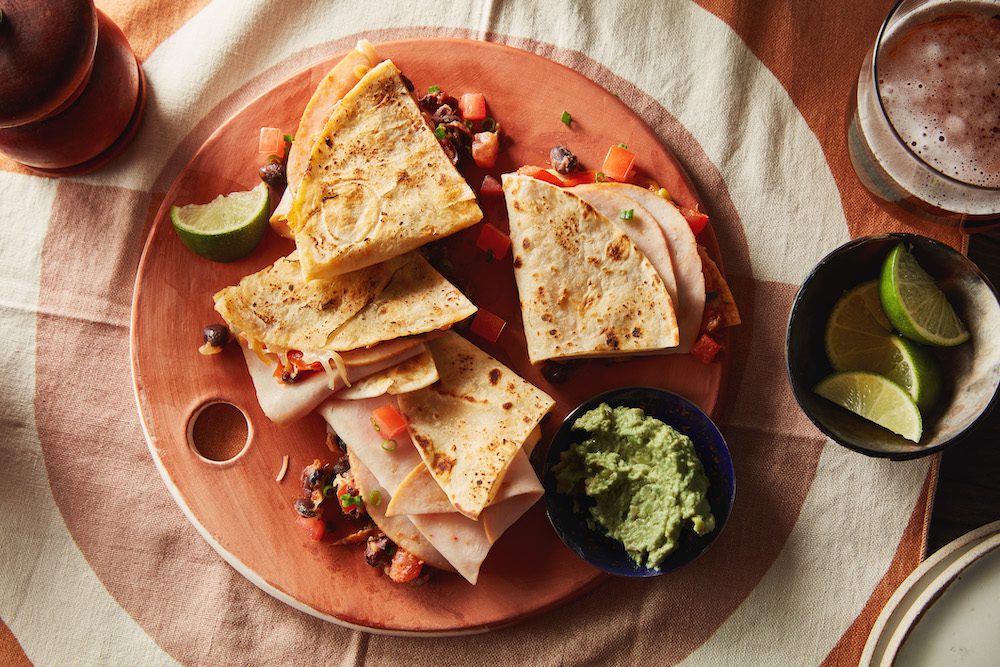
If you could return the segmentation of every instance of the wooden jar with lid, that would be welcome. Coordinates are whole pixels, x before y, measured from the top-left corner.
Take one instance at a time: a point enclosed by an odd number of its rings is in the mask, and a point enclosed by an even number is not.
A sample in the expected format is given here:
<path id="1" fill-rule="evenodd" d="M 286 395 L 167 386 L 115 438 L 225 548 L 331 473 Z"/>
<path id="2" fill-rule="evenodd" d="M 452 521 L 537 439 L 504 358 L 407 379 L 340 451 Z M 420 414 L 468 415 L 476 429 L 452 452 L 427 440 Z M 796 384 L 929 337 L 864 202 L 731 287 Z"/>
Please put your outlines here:
<path id="1" fill-rule="evenodd" d="M 145 78 L 123 32 L 89 0 L 0 0 L 0 151 L 33 170 L 50 175 L 80 174 L 101 167 L 122 151 L 138 130 L 145 104 Z"/>

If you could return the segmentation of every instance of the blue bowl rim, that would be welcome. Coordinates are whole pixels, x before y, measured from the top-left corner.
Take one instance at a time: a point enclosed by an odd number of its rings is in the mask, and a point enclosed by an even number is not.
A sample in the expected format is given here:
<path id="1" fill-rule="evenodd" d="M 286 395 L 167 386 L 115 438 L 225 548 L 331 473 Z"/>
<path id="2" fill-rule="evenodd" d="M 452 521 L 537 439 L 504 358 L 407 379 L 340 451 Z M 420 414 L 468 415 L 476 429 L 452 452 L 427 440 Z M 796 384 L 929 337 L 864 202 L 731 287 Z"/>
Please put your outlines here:
<path id="1" fill-rule="evenodd" d="M 891 452 L 868 448 L 841 440 L 825 425 L 818 420 L 803 405 L 803 397 L 805 390 L 794 383 L 791 362 L 791 331 L 800 303 L 807 288 L 831 259 L 867 244 L 895 240 L 906 242 L 919 239 L 918 243 L 925 243 L 958 256 L 971 268 L 973 272 L 990 290 L 1000 307 L 1000 295 L 991 281 L 972 260 L 948 245 L 930 237 L 906 232 L 896 232 L 885 234 L 859 237 L 843 244 L 825 255 L 809 272 L 797 291 L 790 310 L 785 334 L 785 361 L 786 375 L 794 397 L 800 409 L 813 424 L 833 442 L 846 448 L 874 458 L 882 458 L 896 461 L 911 460 L 928 456 L 966 439 L 992 411 L 1000 396 L 1000 383 L 996 388 L 986 407 L 966 428 L 953 437 L 929 447 L 917 447 L 911 452 Z"/>
<path id="2" fill-rule="evenodd" d="M 627 386 L 609 390 L 583 401 L 568 414 L 551 440 L 545 455 L 542 478 L 547 519 L 558 536 L 571 551 L 587 563 L 611 575 L 629 578 L 643 578 L 660 576 L 681 568 L 696 560 L 709 550 L 721 535 L 727 524 L 735 503 L 737 486 L 731 451 L 717 424 L 698 406 L 683 396 L 662 388 L 646 386 Z M 731 490 L 728 499 L 728 507 L 724 516 L 716 516 L 716 525 L 702 549 L 685 562 L 656 570 L 632 564 L 634 569 L 626 571 L 611 569 L 602 562 L 589 556 L 585 549 L 571 543 L 562 527 L 552 515 L 551 504 L 555 491 L 546 484 L 553 462 L 553 445 L 562 433 L 571 426 L 583 411 L 596 406 L 619 394 L 638 391 L 654 394 L 680 405 L 699 417 L 714 433 L 720 451 L 725 455 L 718 468 L 718 474 L 729 477 Z M 666 557 L 667 564 L 671 556 Z"/>

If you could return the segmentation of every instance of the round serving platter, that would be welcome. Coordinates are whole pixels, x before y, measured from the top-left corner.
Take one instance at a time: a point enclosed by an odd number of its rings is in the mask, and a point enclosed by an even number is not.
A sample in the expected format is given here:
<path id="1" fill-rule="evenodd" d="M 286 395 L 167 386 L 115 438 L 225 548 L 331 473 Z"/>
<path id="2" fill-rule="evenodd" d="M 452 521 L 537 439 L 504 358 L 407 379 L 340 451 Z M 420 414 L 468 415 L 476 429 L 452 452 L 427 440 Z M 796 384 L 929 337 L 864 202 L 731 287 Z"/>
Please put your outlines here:
<path id="1" fill-rule="evenodd" d="M 261 126 L 274 126 L 293 133 L 302 110 L 320 79 L 343 54 L 336 54 L 283 81 L 239 111 L 212 134 L 174 181 L 152 225 L 136 277 L 131 324 L 132 368 L 138 407 L 150 452 L 173 497 L 201 534 L 234 568 L 266 592 L 302 611 L 349 627 L 390 634 L 460 634 L 487 631 L 545 611 L 589 589 L 605 576 L 565 548 L 546 520 L 542 503 L 538 503 L 493 546 L 474 587 L 457 575 L 439 573 L 421 586 L 397 585 L 363 562 L 361 548 L 312 543 L 296 524 L 292 504 L 301 493 L 299 472 L 315 459 L 330 461 L 322 419 L 316 413 L 284 428 L 270 422 L 260 411 L 240 351 L 230 344 L 223 353 L 209 358 L 197 353 L 204 325 L 221 321 L 213 309 L 212 294 L 292 251 L 294 244 L 271 233 L 248 258 L 222 265 L 199 258 L 184 247 L 170 225 L 169 206 L 207 202 L 219 195 L 257 185 L 257 136 Z M 678 161 L 644 122 L 616 97 L 575 71 L 531 53 L 496 44 L 456 39 L 419 39 L 376 44 L 379 54 L 392 59 L 421 92 L 434 84 L 451 95 L 481 91 L 508 139 L 493 175 L 511 171 L 524 164 L 546 165 L 550 147 L 566 143 L 588 168 L 598 168 L 609 146 L 623 141 L 637 156 L 637 168 L 663 185 L 682 206 L 693 207 L 700 201 Z M 528 361 L 510 255 L 491 263 L 475 246 L 480 224 L 442 242 L 453 271 L 449 276 L 477 305 L 506 319 L 507 325 L 496 345 L 464 332 L 470 340 L 556 399 L 556 407 L 543 424 L 541 454 L 563 418 L 579 403 L 608 389 L 632 385 L 655 386 L 682 394 L 710 413 L 715 409 L 726 362 L 704 365 L 689 355 L 643 357 L 623 362 L 592 360 L 573 365 L 568 381 L 553 385 Z M 205 406 L 218 401 L 238 406 L 249 426 L 220 419 L 216 437 L 225 438 L 227 429 L 239 435 L 238 455 L 220 463 L 201 457 L 191 444 L 192 423 Z M 485 220 L 508 232 L 502 201 L 483 201 Z M 717 241 L 710 226 L 698 238 L 721 266 Z M 463 164 L 460 169 L 477 192 L 485 171 Z M 275 481 L 285 455 L 289 459 L 287 475 Z M 572 113 L 571 127 L 559 121 L 564 109 Z"/>

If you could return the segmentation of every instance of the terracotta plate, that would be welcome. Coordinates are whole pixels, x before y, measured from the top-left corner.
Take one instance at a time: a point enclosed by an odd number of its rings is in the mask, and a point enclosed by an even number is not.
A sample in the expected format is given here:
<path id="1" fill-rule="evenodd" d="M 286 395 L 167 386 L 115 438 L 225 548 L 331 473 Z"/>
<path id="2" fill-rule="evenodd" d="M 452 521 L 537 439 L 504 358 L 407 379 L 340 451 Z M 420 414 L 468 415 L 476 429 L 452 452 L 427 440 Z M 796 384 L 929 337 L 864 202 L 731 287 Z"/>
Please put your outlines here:
<path id="1" fill-rule="evenodd" d="M 475 587 L 455 575 L 442 574 L 420 587 L 396 586 L 364 563 L 359 547 L 337 547 L 311 542 L 295 523 L 293 500 L 300 495 L 299 471 L 315 458 L 330 460 L 321 419 L 315 414 L 289 427 L 274 426 L 260 411 L 239 350 L 232 346 L 213 358 L 198 354 L 203 325 L 221 320 L 212 308 L 212 294 L 291 250 L 291 243 L 272 234 L 249 257 L 231 264 L 215 264 L 187 251 L 170 227 L 169 205 L 209 201 L 219 194 L 256 186 L 257 137 L 260 126 L 276 126 L 292 133 L 305 104 L 322 75 L 340 58 L 340 53 L 282 82 L 231 118 L 210 137 L 178 177 L 166 197 L 147 241 L 136 280 L 131 333 L 133 371 L 139 410 L 151 452 L 170 491 L 195 526 L 228 562 L 262 589 L 297 608 L 324 619 L 377 632 L 442 634 L 486 631 L 553 607 L 596 584 L 603 576 L 567 550 L 548 525 L 540 502 L 493 547 Z M 598 168 L 610 144 L 626 142 L 638 157 L 637 166 L 666 186 L 679 202 L 692 207 L 698 198 L 678 163 L 649 127 L 613 95 L 571 69 L 526 52 L 482 42 L 426 39 L 378 44 L 378 52 L 393 59 L 421 91 L 433 84 L 452 94 L 484 91 L 491 113 L 511 139 L 494 174 L 525 164 L 545 165 L 552 145 L 568 144 L 587 167 Z M 559 401 L 546 426 L 540 454 L 563 417 L 584 399 L 617 386 L 654 385 L 683 394 L 709 412 L 714 409 L 723 373 L 721 364 L 703 365 L 687 355 L 647 357 L 623 363 L 584 362 L 573 370 L 568 383 L 550 384 L 527 360 L 510 257 L 490 263 L 475 248 L 479 225 L 444 242 L 457 282 L 477 304 L 509 322 L 496 346 L 470 336 L 481 347 L 551 394 Z M 241 417 L 198 426 L 236 440 L 237 456 L 223 463 L 212 462 L 195 453 L 189 439 L 194 417 L 204 405 L 219 401 L 231 403 L 241 410 L 250 426 L 244 436 Z M 503 202 L 484 202 L 487 220 L 507 232 Z M 716 239 L 709 229 L 699 239 L 718 258 Z M 477 191 L 484 172 L 471 168 L 463 171 Z M 290 458 L 288 473 L 280 484 L 274 480 L 285 455 Z M 573 114 L 572 128 L 559 121 L 564 109 Z"/>

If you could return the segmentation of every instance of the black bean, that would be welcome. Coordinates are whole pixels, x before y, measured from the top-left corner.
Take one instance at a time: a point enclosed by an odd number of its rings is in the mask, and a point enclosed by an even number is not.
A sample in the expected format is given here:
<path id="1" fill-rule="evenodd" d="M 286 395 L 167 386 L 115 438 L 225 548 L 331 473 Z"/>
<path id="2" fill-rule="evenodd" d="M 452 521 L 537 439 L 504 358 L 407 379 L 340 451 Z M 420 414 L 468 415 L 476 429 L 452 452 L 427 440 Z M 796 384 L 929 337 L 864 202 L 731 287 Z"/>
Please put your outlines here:
<path id="1" fill-rule="evenodd" d="M 261 179 L 271 187 L 278 189 L 283 189 L 287 186 L 286 168 L 285 164 L 281 162 L 270 162 L 259 168 L 258 172 Z"/>
<path id="2" fill-rule="evenodd" d="M 295 509 L 297 513 L 303 517 L 310 518 L 316 516 L 317 512 L 311 500 L 307 498 L 301 498 L 295 501 Z"/>
<path id="3" fill-rule="evenodd" d="M 563 145 L 554 146 L 550 151 L 550 161 L 554 169 L 561 174 L 567 174 L 577 170 L 579 166 L 578 158 L 571 152 L 569 148 Z"/>
<path id="4" fill-rule="evenodd" d="M 373 567 L 383 567 L 389 564 L 397 549 L 397 546 L 383 534 L 368 537 L 365 550 L 365 559 L 368 564 Z"/>
<path id="5" fill-rule="evenodd" d="M 211 324 L 203 328 L 203 336 L 204 342 L 216 347 L 223 347 L 230 341 L 230 331 L 226 326 L 218 324 Z"/>
<path id="6" fill-rule="evenodd" d="M 331 479 L 350 470 L 350 463 L 348 457 L 343 457 L 334 464 L 331 471 Z"/>

